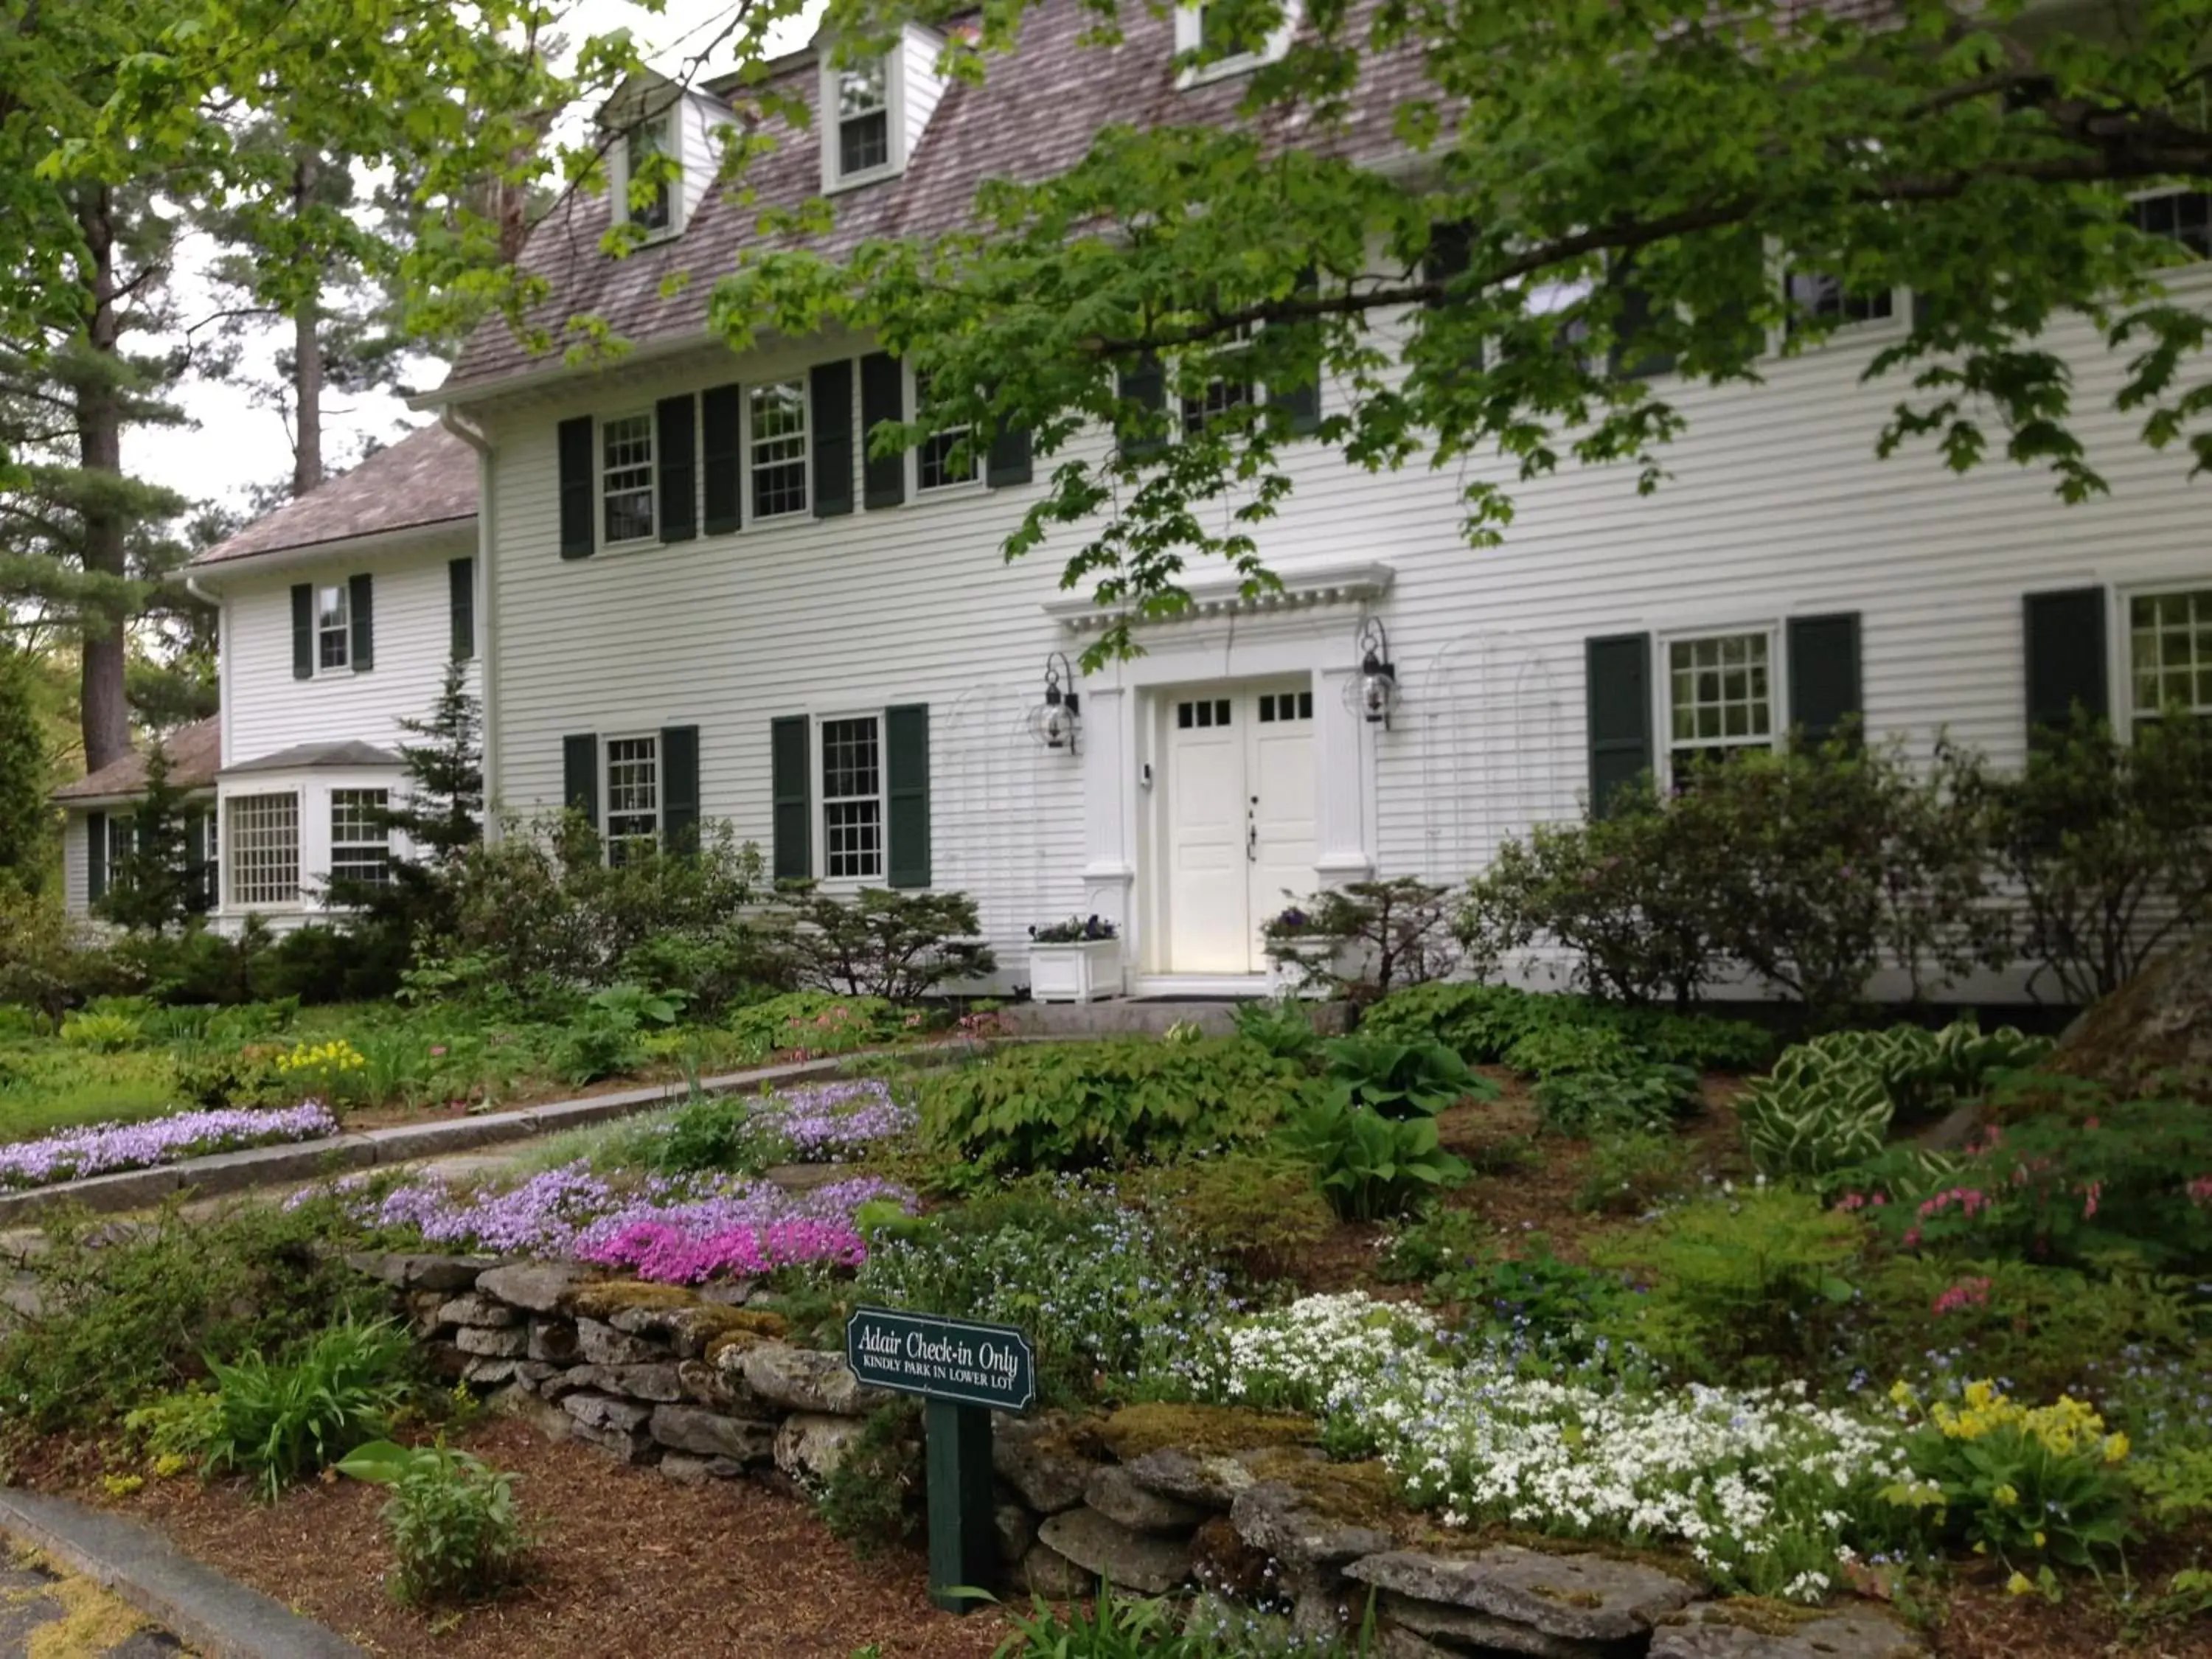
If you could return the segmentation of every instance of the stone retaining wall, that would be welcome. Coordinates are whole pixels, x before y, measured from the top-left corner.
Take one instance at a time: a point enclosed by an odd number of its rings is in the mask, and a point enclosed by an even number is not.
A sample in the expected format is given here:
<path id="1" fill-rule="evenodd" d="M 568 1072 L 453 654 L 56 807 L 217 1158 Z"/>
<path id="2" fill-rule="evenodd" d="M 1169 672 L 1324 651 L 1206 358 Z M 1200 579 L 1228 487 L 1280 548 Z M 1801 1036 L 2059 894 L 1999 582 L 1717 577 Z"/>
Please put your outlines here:
<path id="1" fill-rule="evenodd" d="M 1378 1615 L 1376 1659 L 1476 1659 L 1501 1654 L 1583 1659 L 1911 1659 L 1924 1650 L 1900 1626 L 1877 1613 L 1795 1613 L 1710 1600 L 1704 1588 L 1658 1566 L 1595 1553 L 1551 1553 L 1505 1545 L 1439 1551 L 1434 1529 L 1396 1505 L 1380 1466 L 1331 1464 L 1313 1445 L 1304 1420 L 1216 1409 L 1150 1406 L 1090 1419 L 1049 1412 L 995 1419 L 996 1526 L 1006 1587 L 1060 1599 L 1091 1594 L 1101 1580 L 1139 1596 L 1196 1587 L 1221 1617 L 1245 1623 L 1257 1607 L 1290 1634 L 1334 1633 L 1372 1601 Z M 392 1285 L 441 1372 L 527 1410 L 548 1428 L 686 1484 L 748 1477 L 792 1489 L 816 1486 L 836 1468 L 872 1412 L 895 1397 L 861 1384 L 841 1356 L 792 1344 L 779 1316 L 748 1304 L 746 1285 L 673 1286 L 608 1279 L 580 1266 L 447 1255 L 374 1254 L 348 1260 Z"/>

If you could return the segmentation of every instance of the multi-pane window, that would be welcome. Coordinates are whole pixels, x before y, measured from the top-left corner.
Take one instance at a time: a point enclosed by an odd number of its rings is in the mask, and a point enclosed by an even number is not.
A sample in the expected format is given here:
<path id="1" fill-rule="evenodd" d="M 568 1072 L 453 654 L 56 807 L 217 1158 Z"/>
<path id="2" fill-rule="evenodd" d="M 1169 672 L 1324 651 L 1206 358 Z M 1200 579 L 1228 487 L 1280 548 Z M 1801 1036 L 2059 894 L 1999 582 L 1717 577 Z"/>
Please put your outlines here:
<path id="1" fill-rule="evenodd" d="M 116 890 L 127 884 L 131 872 L 130 861 L 135 843 L 135 818 L 120 814 L 110 814 L 106 822 L 105 864 L 109 890 Z"/>
<path id="2" fill-rule="evenodd" d="M 669 155 L 673 149 L 668 140 L 672 115 L 665 113 L 631 128 L 625 136 L 625 151 L 628 170 L 626 183 L 637 179 L 653 157 Z M 649 231 L 665 230 L 671 223 L 672 204 L 668 181 L 662 179 L 655 181 L 651 201 L 641 206 L 633 196 L 623 205 L 629 221 Z"/>
<path id="3" fill-rule="evenodd" d="M 1677 780 L 1698 762 L 1723 758 L 1741 750 L 1771 747 L 1773 730 L 1770 636 L 1763 632 L 1674 640 L 1668 646 L 1670 748 Z"/>
<path id="4" fill-rule="evenodd" d="M 1258 699 L 1258 719 L 1261 723 L 1281 723 L 1310 720 L 1313 716 L 1313 695 L 1310 690 L 1294 693 L 1263 694 Z"/>
<path id="5" fill-rule="evenodd" d="M 331 844 L 330 881 L 385 886 L 390 882 L 389 828 L 382 815 L 388 805 L 388 791 L 381 789 L 337 789 L 331 794 Z"/>
<path id="6" fill-rule="evenodd" d="M 888 166 L 890 160 L 890 115 L 885 63 L 880 58 L 840 72 L 837 77 L 839 177 L 849 178 Z"/>
<path id="7" fill-rule="evenodd" d="M 875 716 L 823 720 L 821 728 L 825 875 L 829 879 L 878 878 L 883 873 L 884 850 L 880 723 Z"/>
<path id="8" fill-rule="evenodd" d="M 2198 190 L 2179 190 L 2138 198 L 2128 204 L 2128 218 L 2138 230 L 2174 240 L 2199 258 L 2212 258 L 2212 192 Z"/>
<path id="9" fill-rule="evenodd" d="M 2137 723 L 2175 708 L 2202 716 L 2212 716 L 2212 588 L 2135 595 L 2130 602 L 2131 715 Z"/>
<path id="10" fill-rule="evenodd" d="M 299 801 L 295 793 L 231 797 L 223 805 L 226 817 L 222 836 L 229 861 L 229 901 L 234 909 L 296 903 L 299 896 Z"/>
<path id="11" fill-rule="evenodd" d="M 1185 433 L 1198 434 L 1231 410 L 1255 401 L 1255 386 L 1250 376 L 1224 376 L 1211 380 L 1201 393 L 1182 398 L 1182 417 Z M 1249 331 L 1240 331 L 1237 340 L 1249 339 Z M 1224 349 L 1233 351 L 1234 344 Z"/>
<path id="12" fill-rule="evenodd" d="M 1231 704 L 1229 699 L 1202 699 L 1179 702 L 1177 706 L 1177 726 L 1179 729 L 1224 727 L 1231 725 Z"/>
<path id="13" fill-rule="evenodd" d="M 1887 288 L 1866 293 L 1849 290 L 1839 277 L 1818 270 L 1792 270 L 1786 278 L 1787 296 L 1792 304 L 1793 314 L 1833 319 L 1842 326 L 1889 319 L 1896 313 L 1894 291 Z"/>
<path id="14" fill-rule="evenodd" d="M 808 447 L 806 385 L 803 378 L 758 385 L 750 389 L 750 446 L 754 517 L 763 519 L 808 511 Z"/>
<path id="15" fill-rule="evenodd" d="M 658 738 L 651 736 L 609 739 L 606 745 L 606 792 L 605 841 L 609 861 L 619 866 L 635 854 L 650 852 L 657 842 L 659 823 L 659 788 Z"/>
<path id="16" fill-rule="evenodd" d="M 648 412 L 606 420 L 602 424 L 602 491 L 605 520 L 604 539 L 609 544 L 651 537 L 653 530 L 653 421 Z"/>
<path id="17" fill-rule="evenodd" d="M 972 482 L 975 476 L 973 455 L 968 449 L 972 428 L 965 424 L 933 432 L 925 438 L 916 451 L 916 481 L 918 491 L 929 491 Z M 916 399 L 918 410 L 927 412 L 929 404 L 929 385 L 927 377 L 916 376 Z"/>
<path id="18" fill-rule="evenodd" d="M 319 670 L 345 669 L 349 661 L 350 628 L 349 588 L 344 583 L 319 586 L 316 592 L 317 660 Z"/>

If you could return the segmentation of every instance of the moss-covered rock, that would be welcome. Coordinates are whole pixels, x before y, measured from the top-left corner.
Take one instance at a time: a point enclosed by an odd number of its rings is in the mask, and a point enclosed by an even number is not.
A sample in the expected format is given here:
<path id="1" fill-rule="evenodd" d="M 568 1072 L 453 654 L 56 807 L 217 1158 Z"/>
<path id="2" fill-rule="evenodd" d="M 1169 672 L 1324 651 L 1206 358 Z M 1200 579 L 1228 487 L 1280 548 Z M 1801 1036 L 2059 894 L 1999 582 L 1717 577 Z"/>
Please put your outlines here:
<path id="1" fill-rule="evenodd" d="M 1394 1482 L 1382 1462 L 1338 1463 L 1320 1459 L 1297 1447 L 1276 1446 L 1249 1454 L 1240 1459 L 1257 1480 L 1286 1486 L 1299 1492 L 1307 1510 L 1337 1521 L 1387 1528 L 1407 1511 Z"/>
<path id="2" fill-rule="evenodd" d="M 1151 1451 L 1171 1448 L 1204 1455 L 1226 1454 L 1270 1448 L 1313 1444 L 1318 1433 L 1316 1425 L 1307 1418 L 1255 1412 L 1243 1408 L 1182 1404 L 1152 1403 L 1127 1407 L 1112 1414 L 1101 1428 L 1102 1439 L 1117 1459 L 1126 1462 Z"/>
<path id="3" fill-rule="evenodd" d="M 562 1295 L 560 1304 L 563 1311 L 612 1323 L 614 1315 L 632 1309 L 665 1310 L 700 1305 L 701 1300 L 696 1292 L 684 1286 L 631 1279 L 617 1279 L 575 1285 Z"/>

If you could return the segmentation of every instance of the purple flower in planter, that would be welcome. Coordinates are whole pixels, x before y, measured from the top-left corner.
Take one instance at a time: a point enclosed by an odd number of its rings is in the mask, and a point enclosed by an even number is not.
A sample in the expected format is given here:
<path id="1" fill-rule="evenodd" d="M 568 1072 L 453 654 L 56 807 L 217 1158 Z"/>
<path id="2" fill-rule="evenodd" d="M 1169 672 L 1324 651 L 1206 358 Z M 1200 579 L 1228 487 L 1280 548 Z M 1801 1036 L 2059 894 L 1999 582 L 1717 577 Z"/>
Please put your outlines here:
<path id="1" fill-rule="evenodd" d="M 214 1152 L 328 1137 L 338 1133 L 339 1123 L 325 1106 L 313 1102 L 282 1109 L 219 1109 L 179 1113 L 137 1124 L 109 1123 L 84 1127 L 0 1149 L 0 1188 L 31 1188 L 118 1170 L 153 1167 Z"/>

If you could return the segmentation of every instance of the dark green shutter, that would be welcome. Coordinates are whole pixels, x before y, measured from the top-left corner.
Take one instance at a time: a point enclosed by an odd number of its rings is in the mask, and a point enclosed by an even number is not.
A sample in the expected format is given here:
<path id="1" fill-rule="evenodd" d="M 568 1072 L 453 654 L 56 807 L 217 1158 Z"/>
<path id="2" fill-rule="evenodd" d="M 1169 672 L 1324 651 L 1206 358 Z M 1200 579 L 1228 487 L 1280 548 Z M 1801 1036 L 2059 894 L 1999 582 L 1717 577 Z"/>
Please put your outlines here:
<path id="1" fill-rule="evenodd" d="M 290 591 L 293 641 L 293 678 L 301 680 L 313 678 L 316 663 L 314 590 L 310 584 L 294 585 Z"/>
<path id="2" fill-rule="evenodd" d="M 697 850 L 700 811 L 698 728 L 695 726 L 662 728 L 659 734 L 663 849 L 672 854 L 688 854 Z"/>
<path id="3" fill-rule="evenodd" d="M 563 806 L 579 814 L 596 830 L 599 826 L 599 744 L 596 733 L 567 735 L 563 739 Z"/>
<path id="4" fill-rule="evenodd" d="M 657 464 L 659 539 L 664 544 L 693 538 L 697 532 L 696 501 L 696 408 L 694 397 L 687 395 L 658 400 L 655 410 L 655 456 Z"/>
<path id="5" fill-rule="evenodd" d="M 1812 748 L 1827 741 L 1862 714 L 1860 619 L 1856 612 L 1790 618 L 1786 629 L 1789 720 L 1802 743 Z"/>
<path id="6" fill-rule="evenodd" d="M 779 717 L 771 722 L 772 868 L 775 880 L 805 880 L 811 878 L 811 722 L 807 716 Z"/>
<path id="7" fill-rule="evenodd" d="M 451 653 L 454 660 L 468 660 L 476 655 L 474 605 L 474 561 L 471 556 L 448 561 Z"/>
<path id="8" fill-rule="evenodd" d="M 350 666 L 353 672 L 366 672 L 374 667 L 373 578 L 365 573 L 349 577 L 349 611 L 350 623 Z"/>
<path id="9" fill-rule="evenodd" d="M 705 533 L 711 535 L 730 534 L 741 527 L 742 460 L 740 420 L 742 390 L 735 384 L 708 389 L 701 398 Z"/>
<path id="10" fill-rule="evenodd" d="M 1148 416 L 1163 413 L 1165 406 L 1165 376 L 1163 366 L 1156 356 L 1147 354 L 1120 376 L 1119 392 L 1122 399 L 1137 404 Z M 1119 447 L 1127 457 L 1145 457 L 1158 453 L 1165 445 L 1164 436 L 1149 432 L 1124 437 Z"/>
<path id="11" fill-rule="evenodd" d="M 818 517 L 845 514 L 853 512 L 853 422 L 852 367 L 849 360 L 814 366 L 810 374 L 810 415 L 813 450 L 814 514 Z"/>
<path id="12" fill-rule="evenodd" d="M 108 883 L 106 835 L 106 813 L 94 810 L 84 816 L 87 840 L 87 893 L 88 904 L 97 903 L 105 896 Z"/>
<path id="13" fill-rule="evenodd" d="M 186 896 L 188 907 L 195 912 L 202 912 L 212 906 L 210 874 L 207 855 L 207 811 L 189 812 L 185 822 L 186 849 Z"/>
<path id="14" fill-rule="evenodd" d="M 1457 221 L 1436 223 L 1431 228 L 1429 249 L 1423 263 L 1423 276 L 1426 282 L 1446 284 L 1466 273 L 1472 261 L 1472 228 L 1465 222 Z M 1424 301 L 1428 307 L 1434 308 L 1449 302 L 1444 296 L 1437 296 Z"/>
<path id="15" fill-rule="evenodd" d="M 1625 258 L 1616 268 L 1613 282 L 1619 305 L 1613 324 L 1615 337 L 1609 368 L 1616 377 L 1638 379 L 1655 377 L 1673 371 L 1676 360 L 1673 353 L 1643 343 L 1656 319 L 1651 293 L 1634 276 L 1632 260 Z"/>
<path id="16" fill-rule="evenodd" d="M 2028 733 L 2032 746 L 2049 740 L 2051 733 L 2068 727 L 2077 707 L 2094 720 L 2106 720 L 2110 713 L 2105 593 L 2100 586 L 2025 596 L 2025 641 Z"/>
<path id="17" fill-rule="evenodd" d="M 1610 815 L 1618 793 L 1652 769 L 1652 747 L 1650 703 L 1650 637 L 1644 634 L 1591 638 L 1585 642 L 1590 815 L 1595 818 Z"/>
<path id="18" fill-rule="evenodd" d="M 879 456 L 875 452 L 872 440 L 875 430 L 880 424 L 902 422 L 905 419 L 902 368 L 889 353 L 875 352 L 860 358 L 861 440 L 863 446 L 864 505 L 870 510 L 899 506 L 905 500 L 905 455 L 902 450 Z"/>
<path id="19" fill-rule="evenodd" d="M 593 418 L 586 415 L 560 422 L 557 430 L 560 554 L 563 559 L 586 557 L 595 551 L 593 497 Z"/>
<path id="20" fill-rule="evenodd" d="M 990 446 L 987 462 L 986 482 L 989 487 L 996 489 L 1030 483 L 1033 475 L 1030 434 L 1024 428 L 999 433 Z"/>
<path id="21" fill-rule="evenodd" d="M 1319 323 L 1309 322 L 1281 325 L 1294 332 L 1299 349 L 1296 368 L 1285 376 L 1285 383 L 1279 390 L 1270 386 L 1267 401 L 1287 410 L 1292 434 L 1308 436 L 1316 430 L 1321 416 Z M 1301 296 L 1318 294 L 1318 274 L 1310 267 L 1302 274 L 1296 290 Z M 1310 348 L 1306 337 L 1312 337 Z"/>
<path id="22" fill-rule="evenodd" d="M 925 703 L 889 707 L 884 714 L 885 781 L 888 854 L 886 863 L 887 884 L 893 889 L 927 888 L 931 883 L 930 775 L 928 708 Z"/>

